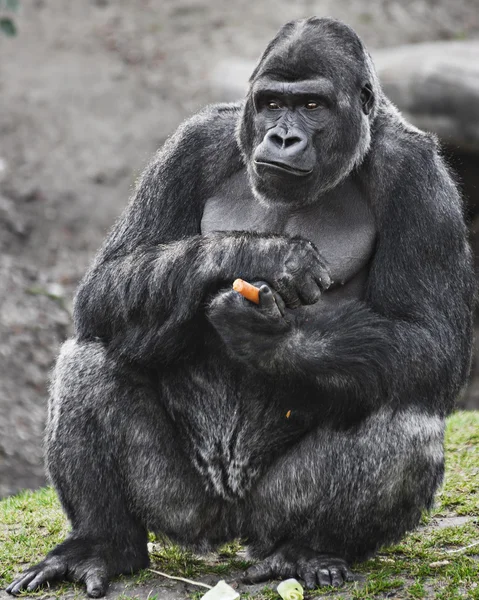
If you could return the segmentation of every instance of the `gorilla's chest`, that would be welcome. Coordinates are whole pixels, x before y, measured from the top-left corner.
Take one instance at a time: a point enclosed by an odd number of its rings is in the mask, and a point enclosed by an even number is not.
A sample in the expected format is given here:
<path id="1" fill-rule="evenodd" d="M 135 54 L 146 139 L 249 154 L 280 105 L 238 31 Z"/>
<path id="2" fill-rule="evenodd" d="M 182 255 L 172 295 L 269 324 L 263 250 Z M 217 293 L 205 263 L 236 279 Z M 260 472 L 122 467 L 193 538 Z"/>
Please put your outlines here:
<path id="1" fill-rule="evenodd" d="M 374 221 L 366 200 L 362 195 L 358 187 L 348 181 L 340 187 L 326 195 L 316 204 L 304 207 L 286 206 L 265 206 L 253 197 L 245 171 L 239 173 L 226 182 L 214 197 L 207 200 L 201 225 L 203 233 L 215 231 L 250 231 L 294 235 L 298 235 L 313 242 L 330 265 L 332 278 L 337 283 L 344 283 L 350 280 L 366 266 L 373 252 L 375 237 Z"/>

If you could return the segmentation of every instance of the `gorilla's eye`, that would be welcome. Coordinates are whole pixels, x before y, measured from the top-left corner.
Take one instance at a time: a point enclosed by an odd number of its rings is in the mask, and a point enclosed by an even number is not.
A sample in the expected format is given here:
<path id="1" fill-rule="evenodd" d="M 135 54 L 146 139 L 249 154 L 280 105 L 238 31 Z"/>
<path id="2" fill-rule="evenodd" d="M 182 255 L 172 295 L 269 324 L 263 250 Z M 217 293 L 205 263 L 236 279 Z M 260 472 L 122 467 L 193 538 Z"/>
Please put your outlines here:
<path id="1" fill-rule="evenodd" d="M 280 105 L 277 102 L 273 101 L 269 101 L 267 104 L 268 109 L 272 110 L 276 110 L 280 109 Z"/>
<path id="2" fill-rule="evenodd" d="M 318 108 L 319 104 L 317 102 L 311 101 L 305 104 L 305 108 L 309 110 L 313 110 L 317 108 Z"/>

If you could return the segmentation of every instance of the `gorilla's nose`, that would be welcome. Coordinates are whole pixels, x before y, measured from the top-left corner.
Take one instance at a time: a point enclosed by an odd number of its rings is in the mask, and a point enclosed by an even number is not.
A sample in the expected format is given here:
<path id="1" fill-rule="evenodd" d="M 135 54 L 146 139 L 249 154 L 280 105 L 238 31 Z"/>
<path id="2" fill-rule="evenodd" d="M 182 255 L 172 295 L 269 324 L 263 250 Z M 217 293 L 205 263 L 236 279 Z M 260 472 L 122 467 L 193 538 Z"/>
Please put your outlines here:
<path id="1" fill-rule="evenodd" d="M 266 146 L 270 146 L 270 149 L 285 155 L 291 157 L 300 153 L 306 148 L 307 142 L 306 136 L 301 132 L 293 130 L 286 131 L 280 128 L 275 128 L 267 132 L 265 138 Z"/>

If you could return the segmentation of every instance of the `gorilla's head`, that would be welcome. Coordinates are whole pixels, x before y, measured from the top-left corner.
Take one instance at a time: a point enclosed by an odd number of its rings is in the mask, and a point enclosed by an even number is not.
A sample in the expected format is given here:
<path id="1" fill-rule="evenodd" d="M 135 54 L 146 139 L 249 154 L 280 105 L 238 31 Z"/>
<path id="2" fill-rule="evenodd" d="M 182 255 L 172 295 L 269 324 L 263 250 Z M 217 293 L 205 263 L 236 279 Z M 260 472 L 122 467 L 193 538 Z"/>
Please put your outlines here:
<path id="1" fill-rule="evenodd" d="M 372 62 L 361 41 L 352 29 L 337 20 L 314 18 L 287 23 L 268 46 L 250 79 L 250 86 L 238 132 L 238 137 L 254 190 L 261 199 L 269 203 L 312 203 L 323 193 L 339 184 L 363 159 L 370 145 L 370 131 L 380 95 L 380 88 Z"/>

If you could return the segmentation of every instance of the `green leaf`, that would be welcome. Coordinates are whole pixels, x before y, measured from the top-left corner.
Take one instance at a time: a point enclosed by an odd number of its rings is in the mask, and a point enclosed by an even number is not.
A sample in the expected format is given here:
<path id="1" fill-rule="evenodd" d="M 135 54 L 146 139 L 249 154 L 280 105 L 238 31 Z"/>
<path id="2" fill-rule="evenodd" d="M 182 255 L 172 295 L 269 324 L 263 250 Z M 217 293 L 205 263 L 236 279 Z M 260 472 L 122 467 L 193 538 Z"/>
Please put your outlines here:
<path id="1" fill-rule="evenodd" d="M 0 30 L 6 35 L 10 37 L 14 36 L 18 33 L 17 32 L 15 24 L 11 18 L 5 17 L 4 18 L 0 18 Z"/>

